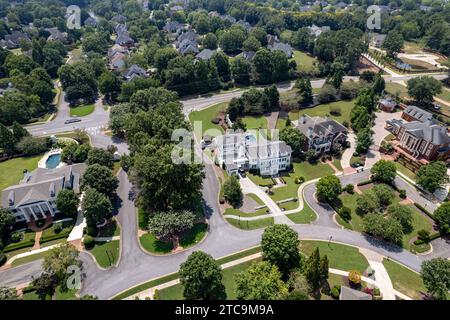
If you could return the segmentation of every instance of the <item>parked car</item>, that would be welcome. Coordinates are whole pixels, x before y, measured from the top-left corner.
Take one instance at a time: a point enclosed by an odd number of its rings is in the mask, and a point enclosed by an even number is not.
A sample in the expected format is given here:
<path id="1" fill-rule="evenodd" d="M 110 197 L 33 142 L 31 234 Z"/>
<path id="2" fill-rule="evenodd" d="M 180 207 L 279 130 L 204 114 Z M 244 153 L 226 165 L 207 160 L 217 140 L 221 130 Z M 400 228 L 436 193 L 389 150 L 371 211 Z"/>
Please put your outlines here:
<path id="1" fill-rule="evenodd" d="M 70 124 L 72 123 L 79 122 L 82 120 L 77 118 L 76 118 L 72 118 L 67 120 L 63 123 L 66 124 Z"/>

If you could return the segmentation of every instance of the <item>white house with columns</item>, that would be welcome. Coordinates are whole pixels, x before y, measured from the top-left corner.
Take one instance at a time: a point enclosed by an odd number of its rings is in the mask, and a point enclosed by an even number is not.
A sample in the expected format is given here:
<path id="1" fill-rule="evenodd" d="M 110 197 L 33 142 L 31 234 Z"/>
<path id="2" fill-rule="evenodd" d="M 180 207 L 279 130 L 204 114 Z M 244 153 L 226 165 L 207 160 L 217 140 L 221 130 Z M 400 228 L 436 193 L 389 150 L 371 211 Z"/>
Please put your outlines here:
<path id="1" fill-rule="evenodd" d="M 10 210 L 16 216 L 16 222 L 29 222 L 54 217 L 58 211 L 56 207 L 56 199 L 60 191 L 64 189 L 71 189 L 78 193 L 80 192 L 80 179 L 86 168 L 86 164 L 73 164 L 75 165 L 66 166 L 54 169 L 39 168 L 30 173 L 25 173 L 22 181 L 17 185 L 6 188 L 2 192 L 2 207 Z"/>

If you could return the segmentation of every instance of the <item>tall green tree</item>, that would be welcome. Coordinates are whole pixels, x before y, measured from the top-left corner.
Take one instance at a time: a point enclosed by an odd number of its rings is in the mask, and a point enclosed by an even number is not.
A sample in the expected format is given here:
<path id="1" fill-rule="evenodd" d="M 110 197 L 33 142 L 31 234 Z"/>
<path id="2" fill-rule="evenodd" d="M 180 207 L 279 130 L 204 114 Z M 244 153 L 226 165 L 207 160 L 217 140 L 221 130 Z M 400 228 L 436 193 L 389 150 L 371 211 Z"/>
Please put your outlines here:
<path id="1" fill-rule="evenodd" d="M 67 215 L 76 215 L 77 211 L 78 211 L 79 199 L 75 192 L 72 190 L 66 189 L 62 189 L 58 194 L 56 202 L 56 205 L 59 211 Z"/>
<path id="2" fill-rule="evenodd" d="M 394 162 L 386 160 L 379 160 L 371 169 L 372 176 L 372 180 L 379 182 L 388 184 L 392 184 L 395 178 L 396 174 L 396 168 Z"/>
<path id="3" fill-rule="evenodd" d="M 225 288 L 222 282 L 222 276 L 220 267 L 214 259 L 209 255 L 201 251 L 194 251 L 185 262 L 181 264 L 179 273 L 180 275 L 180 282 L 183 287 L 183 295 L 186 299 L 193 300 L 221 300 L 226 299 L 226 295 Z"/>
<path id="4" fill-rule="evenodd" d="M 449 232 L 450 230 L 450 202 L 445 202 L 435 210 L 434 215 L 435 218 L 439 229 L 441 233 L 441 234 L 445 234 Z"/>
<path id="5" fill-rule="evenodd" d="M 447 174 L 447 169 L 445 163 L 441 161 L 435 161 L 420 167 L 416 174 L 417 178 L 417 183 L 425 189 L 433 193 L 439 188 L 443 187 L 447 183 L 449 182 L 449 177 Z"/>
<path id="6" fill-rule="evenodd" d="M 297 232 L 286 225 L 281 225 L 277 224 L 269 227 L 264 230 L 261 243 L 263 259 L 277 266 L 283 277 L 287 278 L 290 271 L 300 266 L 301 260 L 300 252 L 298 248 L 300 243 Z"/>
<path id="7" fill-rule="evenodd" d="M 110 168 L 104 166 L 96 163 L 95 164 L 89 165 L 83 175 L 82 182 L 82 189 L 92 188 L 104 194 L 109 197 L 112 197 L 118 186 L 119 182 L 117 178 L 113 174 Z"/>
<path id="8" fill-rule="evenodd" d="M 173 240 L 177 236 L 184 231 L 190 229 L 194 226 L 195 216 L 192 212 L 188 211 L 181 211 L 177 212 L 173 211 L 167 212 L 159 212 L 155 213 L 150 217 L 149 222 L 149 231 L 157 237 L 169 239 Z"/>
<path id="9" fill-rule="evenodd" d="M 304 272 L 306 278 L 310 287 L 311 291 L 315 291 L 319 289 L 328 278 L 328 259 L 326 255 L 323 257 L 320 256 L 319 248 L 316 248 L 313 252 L 308 258 L 305 263 Z"/>
<path id="10" fill-rule="evenodd" d="M 404 43 L 404 40 L 400 32 L 393 30 L 388 33 L 383 43 L 382 47 L 386 50 L 388 55 L 392 57 L 393 56 L 400 52 L 403 47 Z"/>
<path id="11" fill-rule="evenodd" d="M 238 178 L 235 176 L 230 176 L 225 182 L 223 186 L 224 196 L 227 201 L 234 207 L 238 207 L 242 203 L 243 199 L 243 195 L 239 182 Z"/>
<path id="12" fill-rule="evenodd" d="M 437 258 L 429 260 L 423 262 L 421 268 L 421 276 L 425 286 L 427 290 L 435 299 L 440 300 L 446 300 L 450 289 L 450 261 L 446 259 L 440 258 Z"/>
<path id="13" fill-rule="evenodd" d="M 299 157 L 303 154 L 306 141 L 306 139 L 305 135 L 295 128 L 291 127 L 292 126 L 287 126 L 280 131 L 279 138 L 282 141 L 286 142 L 292 149 L 292 155 L 295 157 Z"/>
<path id="14" fill-rule="evenodd" d="M 342 189 L 339 178 L 334 175 L 329 175 L 321 178 L 316 184 L 318 200 L 324 202 L 332 202 L 336 200 L 341 193 Z"/>
<path id="15" fill-rule="evenodd" d="M 105 195 L 92 188 L 88 188 L 85 192 L 83 198 L 81 206 L 83 214 L 86 219 L 88 226 L 94 226 L 103 222 L 111 217 L 113 208 L 110 199 Z"/>
<path id="16" fill-rule="evenodd" d="M 408 90 L 408 94 L 412 97 L 421 105 L 430 105 L 433 101 L 433 96 L 434 96 L 442 92 L 442 83 L 438 80 L 432 77 L 428 76 L 421 76 L 408 80 L 407 84 Z"/>
<path id="17" fill-rule="evenodd" d="M 281 279 L 281 274 L 276 266 L 266 261 L 254 262 L 248 269 L 238 274 L 235 278 L 237 299 L 242 300 L 280 300 L 285 298 L 288 293 L 288 289 L 285 283 Z"/>
<path id="18" fill-rule="evenodd" d="M 364 128 L 360 130 L 359 130 L 357 134 L 356 140 L 357 140 L 356 152 L 359 153 L 366 153 L 369 149 L 373 142 L 372 133 L 372 132 L 371 128 Z"/>

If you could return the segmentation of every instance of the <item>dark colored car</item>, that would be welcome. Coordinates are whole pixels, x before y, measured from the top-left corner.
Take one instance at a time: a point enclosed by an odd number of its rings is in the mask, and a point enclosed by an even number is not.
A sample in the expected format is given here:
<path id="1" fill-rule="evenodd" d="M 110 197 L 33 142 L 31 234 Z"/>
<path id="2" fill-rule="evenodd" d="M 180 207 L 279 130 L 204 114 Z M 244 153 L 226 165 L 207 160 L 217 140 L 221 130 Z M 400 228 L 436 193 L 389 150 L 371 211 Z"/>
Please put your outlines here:
<path id="1" fill-rule="evenodd" d="M 70 124 L 72 123 L 79 122 L 82 120 L 77 118 L 76 118 L 72 118 L 67 120 L 63 123 L 66 124 Z"/>

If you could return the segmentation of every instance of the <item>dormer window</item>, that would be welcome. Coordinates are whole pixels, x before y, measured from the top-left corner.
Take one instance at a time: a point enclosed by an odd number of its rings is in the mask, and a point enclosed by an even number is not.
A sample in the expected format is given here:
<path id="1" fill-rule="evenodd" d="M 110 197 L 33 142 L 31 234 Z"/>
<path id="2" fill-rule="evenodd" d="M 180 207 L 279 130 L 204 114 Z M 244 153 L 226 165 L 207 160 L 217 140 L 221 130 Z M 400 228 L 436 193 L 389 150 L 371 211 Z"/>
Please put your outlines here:
<path id="1" fill-rule="evenodd" d="M 15 200 L 15 195 L 14 191 L 11 191 L 8 196 L 8 203 L 10 207 L 14 206 Z"/>
<path id="2" fill-rule="evenodd" d="M 51 198 L 55 197 L 56 194 L 55 189 L 55 185 L 53 182 L 50 186 L 49 190 L 50 196 Z"/>

